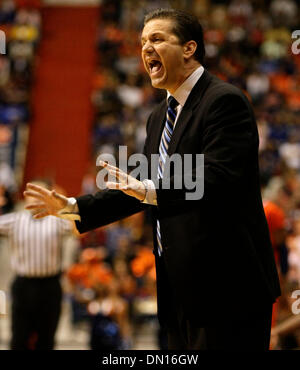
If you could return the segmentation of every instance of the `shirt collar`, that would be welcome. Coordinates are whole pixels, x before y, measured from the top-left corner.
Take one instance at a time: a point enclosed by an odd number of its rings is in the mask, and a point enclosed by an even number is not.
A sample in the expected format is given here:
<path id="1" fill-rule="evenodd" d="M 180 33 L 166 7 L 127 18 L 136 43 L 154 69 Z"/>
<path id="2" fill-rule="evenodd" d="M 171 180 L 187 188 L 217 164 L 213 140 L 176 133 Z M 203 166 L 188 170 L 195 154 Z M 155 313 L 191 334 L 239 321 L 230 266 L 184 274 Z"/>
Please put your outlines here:
<path id="1" fill-rule="evenodd" d="M 199 79 L 202 75 L 204 71 L 204 67 L 200 66 L 191 74 L 175 92 L 172 96 L 177 100 L 179 104 L 183 107 L 186 102 L 191 91 Z M 167 99 L 171 95 L 168 90 L 167 95 Z"/>

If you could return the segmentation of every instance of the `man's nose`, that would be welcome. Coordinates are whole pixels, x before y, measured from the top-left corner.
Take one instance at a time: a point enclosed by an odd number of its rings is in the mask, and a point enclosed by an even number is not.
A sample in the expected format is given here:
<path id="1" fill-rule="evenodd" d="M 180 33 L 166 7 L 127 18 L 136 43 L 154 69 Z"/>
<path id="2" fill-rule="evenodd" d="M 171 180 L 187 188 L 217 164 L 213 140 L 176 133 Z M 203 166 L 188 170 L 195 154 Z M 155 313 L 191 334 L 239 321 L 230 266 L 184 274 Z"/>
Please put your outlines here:
<path id="1" fill-rule="evenodd" d="M 153 50 L 153 45 L 149 42 L 148 41 L 143 45 L 142 50 L 142 52 L 147 53 L 153 52 L 154 48 Z"/>

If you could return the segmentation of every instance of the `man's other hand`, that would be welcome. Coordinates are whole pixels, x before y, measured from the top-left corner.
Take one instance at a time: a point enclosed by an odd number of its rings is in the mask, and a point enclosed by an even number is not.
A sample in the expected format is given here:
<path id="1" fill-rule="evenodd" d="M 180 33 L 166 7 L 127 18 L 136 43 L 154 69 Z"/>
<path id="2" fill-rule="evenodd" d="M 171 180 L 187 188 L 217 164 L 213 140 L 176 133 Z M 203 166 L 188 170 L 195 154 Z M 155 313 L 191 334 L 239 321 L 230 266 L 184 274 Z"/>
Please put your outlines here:
<path id="1" fill-rule="evenodd" d="M 118 182 L 112 182 L 110 181 L 106 182 L 106 187 L 110 189 L 119 190 L 130 196 L 134 197 L 141 201 L 144 201 L 146 194 L 146 190 L 145 186 L 142 182 L 127 174 L 118 168 L 108 164 L 108 163 L 101 161 L 100 164 L 103 167 L 108 171 L 110 175 L 114 177 Z"/>
<path id="2" fill-rule="evenodd" d="M 50 191 L 40 186 L 34 184 L 28 183 L 26 189 L 23 193 L 25 197 L 29 197 L 31 198 L 25 208 L 32 211 L 35 219 L 39 219 L 45 217 L 49 215 L 58 216 L 58 212 L 67 206 L 69 200 L 64 196 L 55 192 L 54 190 Z"/>

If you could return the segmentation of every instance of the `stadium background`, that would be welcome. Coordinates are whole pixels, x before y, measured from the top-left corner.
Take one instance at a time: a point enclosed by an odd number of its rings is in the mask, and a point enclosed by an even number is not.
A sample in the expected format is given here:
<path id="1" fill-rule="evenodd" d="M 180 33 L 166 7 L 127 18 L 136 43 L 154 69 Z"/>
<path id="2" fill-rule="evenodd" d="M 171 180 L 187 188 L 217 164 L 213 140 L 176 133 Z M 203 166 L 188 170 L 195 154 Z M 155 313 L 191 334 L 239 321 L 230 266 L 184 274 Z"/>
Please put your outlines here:
<path id="1" fill-rule="evenodd" d="M 140 33 L 145 13 L 157 7 L 173 7 L 190 11 L 198 16 L 205 30 L 206 59 L 204 65 L 210 72 L 242 89 L 251 101 L 255 111 L 260 137 L 260 165 L 262 190 L 283 293 L 274 310 L 272 348 L 283 349 L 299 349 L 300 323 L 292 308 L 295 298 L 291 298 L 292 292 L 299 289 L 300 271 L 300 56 L 292 52 L 292 32 L 300 27 L 300 12 L 296 0 L 234 0 L 230 1 L 214 0 L 136 0 L 67 0 L 1 0 L 0 5 L 0 29 L 6 34 L 6 54 L 0 56 L 0 214 L 23 208 L 22 191 L 26 182 L 36 178 L 46 179 L 52 186 L 69 196 L 96 192 L 95 178 L 97 173 L 96 158 L 101 153 L 112 153 L 117 156 L 119 145 L 126 145 L 130 154 L 141 151 L 145 137 L 145 123 L 155 104 L 164 98 L 164 93 L 152 88 L 140 59 Z M 156 320 L 155 275 L 150 226 L 147 214 L 140 214 L 123 221 L 81 236 L 71 235 L 65 240 L 63 261 L 64 273 L 62 280 L 64 291 L 63 309 L 57 335 L 57 349 L 89 349 L 90 328 L 89 320 L 99 309 L 121 334 L 123 348 L 144 349 L 164 348 L 165 342 Z M 9 250 L 6 239 L 0 238 L 0 290 L 6 292 L 7 315 L 0 315 L 0 348 L 8 348 L 10 334 L 9 287 L 13 274 L 9 266 Z"/>

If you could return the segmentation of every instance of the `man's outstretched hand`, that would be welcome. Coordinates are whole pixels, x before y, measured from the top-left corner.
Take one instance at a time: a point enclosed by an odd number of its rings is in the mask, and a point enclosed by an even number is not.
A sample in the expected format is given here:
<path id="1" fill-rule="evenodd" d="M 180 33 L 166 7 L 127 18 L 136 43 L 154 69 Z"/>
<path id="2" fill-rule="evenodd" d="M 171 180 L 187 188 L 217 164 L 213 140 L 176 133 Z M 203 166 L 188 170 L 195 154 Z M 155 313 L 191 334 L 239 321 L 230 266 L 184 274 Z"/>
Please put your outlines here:
<path id="1" fill-rule="evenodd" d="M 60 211 L 64 209 L 68 204 L 68 198 L 52 190 L 52 191 L 38 185 L 28 183 L 24 192 L 24 196 L 31 198 L 25 208 L 32 211 L 36 220 L 50 215 L 61 217 Z M 116 181 L 110 181 L 106 182 L 106 187 L 109 189 L 119 190 L 130 196 L 134 197 L 141 201 L 145 200 L 146 192 L 145 185 L 140 181 L 122 171 L 118 168 L 110 165 L 105 162 L 101 162 L 101 164 Z"/>
<path id="2" fill-rule="evenodd" d="M 54 190 L 51 191 L 37 185 L 28 183 L 25 190 L 23 194 L 27 197 L 31 197 L 33 199 L 24 207 L 27 209 L 33 211 L 35 219 L 39 219 L 45 217 L 49 215 L 58 216 L 58 212 L 67 206 L 69 200 L 64 196 L 55 192 Z"/>

